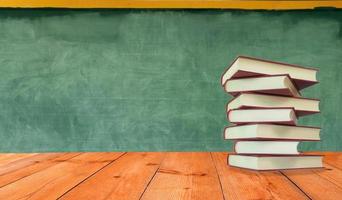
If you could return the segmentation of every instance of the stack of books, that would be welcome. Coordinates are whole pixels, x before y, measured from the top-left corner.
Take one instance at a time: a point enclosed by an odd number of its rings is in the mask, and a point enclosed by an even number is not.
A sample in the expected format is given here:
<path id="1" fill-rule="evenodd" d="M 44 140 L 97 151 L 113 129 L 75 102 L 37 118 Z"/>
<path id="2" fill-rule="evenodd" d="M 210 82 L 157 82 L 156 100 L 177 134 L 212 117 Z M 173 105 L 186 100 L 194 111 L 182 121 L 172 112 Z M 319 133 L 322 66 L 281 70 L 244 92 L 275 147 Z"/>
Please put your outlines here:
<path id="1" fill-rule="evenodd" d="M 303 116 L 321 112 L 319 111 L 319 100 L 315 99 L 303 98 L 301 95 L 300 90 L 315 84 L 318 82 L 316 78 L 317 69 L 303 67 L 260 59 L 242 56 L 238 56 L 222 76 L 221 83 L 225 91 L 235 97 L 226 105 L 227 119 L 235 125 L 224 128 L 224 139 L 235 140 L 234 151 L 236 152 L 228 157 L 228 164 L 237 167 L 258 170 L 296 169 L 301 168 L 318 168 L 322 167 L 322 156 L 318 155 L 304 155 L 296 149 L 300 141 L 316 141 L 320 140 L 320 128 L 316 127 L 300 126 L 297 123 L 298 118 Z"/>

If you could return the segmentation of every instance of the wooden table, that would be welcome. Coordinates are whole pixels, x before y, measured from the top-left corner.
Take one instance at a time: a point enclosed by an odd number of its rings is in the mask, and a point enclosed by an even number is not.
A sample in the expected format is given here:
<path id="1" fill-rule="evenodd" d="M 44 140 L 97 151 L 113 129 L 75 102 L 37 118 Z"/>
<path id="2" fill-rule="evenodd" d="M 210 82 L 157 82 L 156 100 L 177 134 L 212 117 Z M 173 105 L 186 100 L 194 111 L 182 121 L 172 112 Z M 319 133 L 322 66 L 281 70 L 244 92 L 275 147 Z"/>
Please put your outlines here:
<path id="1" fill-rule="evenodd" d="M 265 172 L 257 172 L 230 167 L 226 165 L 227 153 L 217 152 L 184 152 L 180 153 L 156 152 L 123 152 L 99 153 L 43 153 L 21 154 L 0 154 L 0 199 L 83 199 L 99 199 L 132 200 L 136 199 L 153 200 L 182 199 L 201 199 L 205 200 L 228 199 L 319 199 L 327 200 L 331 199 L 335 200 L 342 199 L 342 153 L 325 153 L 324 162 L 326 169 L 296 170 Z"/>

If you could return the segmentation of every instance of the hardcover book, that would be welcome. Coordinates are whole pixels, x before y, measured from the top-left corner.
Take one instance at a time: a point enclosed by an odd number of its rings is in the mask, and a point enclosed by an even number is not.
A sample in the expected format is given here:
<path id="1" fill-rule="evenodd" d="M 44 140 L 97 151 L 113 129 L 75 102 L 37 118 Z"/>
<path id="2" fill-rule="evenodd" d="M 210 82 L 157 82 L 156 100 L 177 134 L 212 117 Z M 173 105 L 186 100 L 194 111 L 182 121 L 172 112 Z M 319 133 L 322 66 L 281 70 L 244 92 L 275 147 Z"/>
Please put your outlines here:
<path id="1" fill-rule="evenodd" d="M 292 169 L 315 168 L 323 168 L 322 161 L 322 156 L 316 155 L 273 155 L 269 156 L 263 155 L 229 155 L 228 160 L 229 165 L 241 168 L 256 170 L 273 170 Z"/>
<path id="2" fill-rule="evenodd" d="M 316 127 L 300 126 L 294 126 L 274 124 L 267 124 L 255 123 L 253 124 L 248 124 L 233 126 L 226 127 L 224 130 L 224 138 L 234 140 L 292 140 L 313 141 L 320 141 L 320 128 Z"/>
<path id="3" fill-rule="evenodd" d="M 292 82 L 288 75 L 274 75 L 272 76 L 268 76 L 248 78 L 235 79 L 227 80 L 224 86 L 225 91 L 232 95 L 232 96 L 236 96 L 241 93 L 246 92 L 252 92 L 268 94 L 272 94 L 284 96 L 300 97 L 301 96 L 299 92 L 295 86 Z"/>
<path id="4" fill-rule="evenodd" d="M 232 123 L 236 124 L 257 123 L 270 123 L 281 124 L 296 125 L 297 121 L 297 118 L 295 112 L 292 108 L 273 108 L 271 109 L 234 109 L 229 111 L 227 115 L 228 120 Z"/>
<path id="5" fill-rule="evenodd" d="M 304 67 L 297 65 L 288 64 L 286 63 L 276 62 L 268 60 L 243 56 L 238 56 L 223 74 L 221 78 L 221 83 L 223 87 L 227 81 L 227 80 L 246 77 L 265 75 L 271 75 L 288 74 L 295 83 L 298 89 L 302 89 L 317 83 L 318 82 L 316 76 L 318 70 L 313 68 Z"/>
<path id="6" fill-rule="evenodd" d="M 235 125 L 224 128 L 224 138 L 235 140 L 234 148 L 235 154 L 229 155 L 228 164 L 232 166 L 256 170 L 272 170 L 289 169 L 318 168 L 322 167 L 322 156 L 307 156 L 300 153 L 297 148 L 300 141 L 316 141 L 320 140 L 320 128 L 304 126 L 298 126 L 297 121 L 299 117 L 320 112 L 319 105 L 319 100 L 306 98 L 301 97 L 299 90 L 317 83 L 316 74 L 318 70 L 315 69 L 243 56 L 239 56 L 224 73 L 221 79 L 221 83 L 225 91 L 235 97 L 226 104 L 227 119 Z"/>
<path id="7" fill-rule="evenodd" d="M 297 149 L 299 142 L 300 141 L 236 141 L 234 145 L 234 151 L 238 154 L 254 154 L 261 155 L 259 154 L 274 155 L 278 154 L 282 155 L 299 154 L 299 152 Z"/>
<path id="8" fill-rule="evenodd" d="M 296 97 L 288 97 L 272 95 L 268 95 L 251 93 L 242 93 L 227 103 L 226 109 L 228 113 L 231 109 L 254 108 L 294 108 L 297 116 L 300 116 L 312 114 L 320 112 L 319 107 L 319 100 L 315 99 L 302 98 Z"/>

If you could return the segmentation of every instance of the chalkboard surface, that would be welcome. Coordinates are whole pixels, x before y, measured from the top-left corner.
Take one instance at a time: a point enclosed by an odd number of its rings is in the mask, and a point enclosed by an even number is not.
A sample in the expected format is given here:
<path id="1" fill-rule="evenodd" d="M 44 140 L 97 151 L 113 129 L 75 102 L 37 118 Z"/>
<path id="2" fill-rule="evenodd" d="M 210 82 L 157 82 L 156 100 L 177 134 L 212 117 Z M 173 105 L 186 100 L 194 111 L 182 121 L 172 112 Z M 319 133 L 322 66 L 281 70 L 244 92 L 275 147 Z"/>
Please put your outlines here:
<path id="1" fill-rule="evenodd" d="M 321 98 L 321 114 L 301 118 L 300 125 L 322 126 L 322 142 L 309 142 L 301 144 L 301 150 L 342 151 L 342 10 L 286 11 L 227 11 L 154 10 L 0 10 L 0 152 L 62 151 L 230 151 L 232 142 L 222 139 L 222 130 L 228 123 L 225 117 L 225 103 L 230 99 L 230 95 L 224 93 L 220 84 L 220 76 L 228 64 L 238 55 L 246 55 L 306 66 L 316 67 L 320 69 L 318 76 L 320 84 L 302 91 L 305 97 Z"/>

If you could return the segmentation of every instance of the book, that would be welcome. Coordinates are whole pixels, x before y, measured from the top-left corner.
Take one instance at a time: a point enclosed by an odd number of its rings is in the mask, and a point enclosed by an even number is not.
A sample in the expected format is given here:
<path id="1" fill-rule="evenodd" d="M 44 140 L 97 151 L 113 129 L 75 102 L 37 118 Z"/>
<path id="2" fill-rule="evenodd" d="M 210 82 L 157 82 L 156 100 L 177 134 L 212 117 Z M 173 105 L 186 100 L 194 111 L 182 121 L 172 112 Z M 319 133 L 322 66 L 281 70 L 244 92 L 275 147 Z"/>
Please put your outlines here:
<path id="1" fill-rule="evenodd" d="M 272 156 L 252 155 L 229 155 L 228 160 L 228 164 L 236 167 L 257 170 L 272 170 L 291 169 L 314 168 L 323 168 L 322 160 L 322 156 L 316 155 L 276 155 Z"/>
<path id="2" fill-rule="evenodd" d="M 312 141 L 316 141 L 320 140 L 320 128 L 316 127 L 298 126 L 281 125 L 273 124 L 244 124 L 246 125 L 229 126 L 224 129 L 224 139 L 247 140 L 293 140 Z"/>
<path id="3" fill-rule="evenodd" d="M 297 118 L 295 113 L 293 109 L 291 108 L 273 108 L 269 109 L 235 109 L 231 110 L 227 113 L 227 117 L 230 122 L 236 124 L 257 123 L 272 123 L 283 124 L 296 125 L 297 121 Z"/>
<path id="4" fill-rule="evenodd" d="M 233 96 L 237 96 L 239 93 L 246 92 L 253 92 L 269 94 L 274 94 L 278 95 L 287 96 L 299 97 L 301 96 L 299 92 L 294 85 L 288 75 L 275 75 L 271 76 L 268 76 L 248 78 L 235 79 L 227 80 L 224 86 L 225 91 L 229 93 Z"/>
<path id="5" fill-rule="evenodd" d="M 235 97 L 226 104 L 226 112 L 228 121 L 234 124 L 224 129 L 224 139 L 230 139 L 235 140 L 234 147 L 235 154 L 230 155 L 227 161 L 230 166 L 256 170 L 270 170 L 291 169 L 314 168 L 322 168 L 322 156 L 306 155 L 301 154 L 298 150 L 298 146 L 301 141 L 315 141 L 320 140 L 320 128 L 304 126 L 297 126 L 298 117 L 320 112 L 318 99 L 301 98 L 300 90 L 318 82 L 316 76 L 318 70 L 299 66 L 243 56 L 239 56 L 223 74 L 221 78 L 221 83 L 225 91 Z"/>
<path id="6" fill-rule="evenodd" d="M 277 62 L 261 59 L 244 56 L 238 56 L 223 74 L 221 78 L 221 83 L 223 87 L 227 81 L 227 80 L 244 77 L 258 76 L 263 75 L 272 75 L 287 74 L 294 80 L 295 84 L 298 89 L 302 89 L 312 85 L 318 82 L 316 76 L 318 70 L 316 69 L 289 64 L 285 63 Z"/>
<path id="7" fill-rule="evenodd" d="M 296 112 L 296 116 L 302 116 L 310 114 L 319 113 L 319 100 L 315 99 L 302 98 L 296 97 L 286 97 L 282 96 L 270 95 L 250 93 L 242 93 L 227 103 L 226 109 L 228 113 L 231 109 L 250 108 L 287 108 L 292 107 Z"/>
<path id="8" fill-rule="evenodd" d="M 279 154 L 283 155 L 294 154 L 299 154 L 298 150 L 297 149 L 299 142 L 300 141 L 237 141 L 234 146 L 235 152 L 238 154 L 263 154 L 274 155 Z"/>

